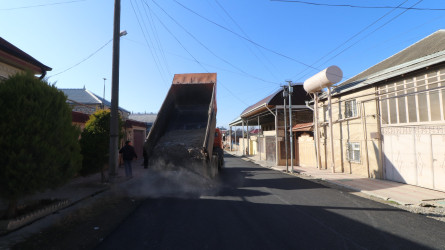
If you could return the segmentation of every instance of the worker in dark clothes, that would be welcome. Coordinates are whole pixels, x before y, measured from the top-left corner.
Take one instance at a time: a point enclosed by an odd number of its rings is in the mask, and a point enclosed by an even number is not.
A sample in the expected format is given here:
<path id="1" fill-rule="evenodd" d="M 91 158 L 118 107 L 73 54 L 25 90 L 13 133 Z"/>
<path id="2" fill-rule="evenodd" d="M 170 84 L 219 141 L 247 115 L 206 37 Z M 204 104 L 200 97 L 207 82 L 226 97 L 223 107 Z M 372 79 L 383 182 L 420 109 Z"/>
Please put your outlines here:
<path id="1" fill-rule="evenodd" d="M 132 146 L 130 141 L 126 141 L 125 146 L 120 149 L 119 153 L 121 153 L 124 162 L 125 170 L 126 177 L 131 178 L 132 176 L 132 162 L 135 157 L 137 160 L 137 156 L 136 154 L 133 146 Z"/>

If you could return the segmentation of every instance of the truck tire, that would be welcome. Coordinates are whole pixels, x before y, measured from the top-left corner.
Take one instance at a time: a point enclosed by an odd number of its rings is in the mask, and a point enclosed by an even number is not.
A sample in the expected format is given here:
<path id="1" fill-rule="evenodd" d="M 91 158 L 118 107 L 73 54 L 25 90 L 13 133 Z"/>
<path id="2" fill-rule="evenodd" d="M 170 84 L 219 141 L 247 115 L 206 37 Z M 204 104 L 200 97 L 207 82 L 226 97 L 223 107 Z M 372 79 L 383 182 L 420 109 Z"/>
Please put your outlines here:
<path id="1" fill-rule="evenodd" d="M 224 164 L 224 152 L 222 148 L 216 148 L 216 150 L 218 158 L 218 170 L 221 170 Z"/>
<path id="2" fill-rule="evenodd" d="M 212 155 L 211 163 L 210 166 L 211 166 L 210 171 L 210 177 L 212 177 L 212 178 L 217 176 L 219 168 L 218 167 L 218 156 L 216 155 Z"/>

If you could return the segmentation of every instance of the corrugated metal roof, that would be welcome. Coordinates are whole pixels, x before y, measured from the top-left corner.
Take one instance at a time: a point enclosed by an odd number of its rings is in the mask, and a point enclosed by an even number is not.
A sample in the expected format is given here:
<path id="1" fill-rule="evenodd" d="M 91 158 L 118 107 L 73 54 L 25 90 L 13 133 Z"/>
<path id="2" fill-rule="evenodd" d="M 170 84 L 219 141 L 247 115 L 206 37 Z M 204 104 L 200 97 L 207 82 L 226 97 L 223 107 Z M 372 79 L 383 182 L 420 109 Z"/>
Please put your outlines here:
<path id="1" fill-rule="evenodd" d="M 293 125 L 292 131 L 312 131 L 313 129 L 313 123 L 311 122 L 307 123 L 303 123 L 297 124 L 294 126 Z"/>
<path id="2" fill-rule="evenodd" d="M 69 100 L 67 101 L 70 102 L 75 101 L 75 102 L 87 105 L 96 104 L 102 104 L 102 103 L 106 106 L 110 107 L 111 103 L 107 100 L 97 95 L 92 92 L 85 89 L 58 89 L 61 91 L 66 95 Z M 119 106 L 119 110 L 121 110 L 125 112 L 130 113 L 130 112 L 120 107 Z"/>
<path id="3" fill-rule="evenodd" d="M 154 123 L 155 119 L 156 121 L 157 114 L 131 114 L 129 115 L 129 119 L 130 119 L 146 123 Z"/>
<path id="4" fill-rule="evenodd" d="M 95 96 L 94 94 L 89 91 L 85 89 L 60 89 L 67 97 L 69 99 L 82 104 L 102 104 L 102 101 Z"/>
<path id="5" fill-rule="evenodd" d="M 195 84 L 204 83 L 216 83 L 217 74 L 215 73 L 190 73 L 188 74 L 176 74 L 174 75 L 173 84 L 186 84 L 197 83 Z"/>
<path id="6" fill-rule="evenodd" d="M 248 107 L 241 113 L 240 117 L 247 117 L 258 112 L 266 110 L 266 106 L 270 106 L 283 105 L 284 102 L 282 93 L 284 89 L 281 89 L 272 94 L 268 96 L 256 103 Z M 293 85 L 292 105 L 305 105 L 305 101 L 311 100 L 310 96 L 307 93 L 304 89 L 302 83 L 298 83 Z"/>
<path id="7" fill-rule="evenodd" d="M 408 47 L 394 55 L 371 67 L 353 77 L 336 86 L 341 87 L 358 81 L 362 81 L 367 79 L 367 77 L 374 74 L 389 68 L 399 65 L 421 58 L 434 54 L 441 51 L 445 50 L 445 30 L 441 29 L 421 40 Z"/>

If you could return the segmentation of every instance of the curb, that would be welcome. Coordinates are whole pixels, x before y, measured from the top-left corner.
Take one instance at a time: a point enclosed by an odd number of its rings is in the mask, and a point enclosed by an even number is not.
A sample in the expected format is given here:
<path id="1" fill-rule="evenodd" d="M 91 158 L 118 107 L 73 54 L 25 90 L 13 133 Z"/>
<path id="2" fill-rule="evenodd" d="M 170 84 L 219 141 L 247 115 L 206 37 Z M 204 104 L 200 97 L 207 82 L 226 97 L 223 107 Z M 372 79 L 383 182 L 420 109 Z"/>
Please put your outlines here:
<path id="1" fill-rule="evenodd" d="M 110 187 L 106 187 L 85 196 L 77 200 L 73 201 L 69 201 L 68 199 L 60 200 L 57 202 L 52 203 L 43 208 L 13 219 L 7 220 L 0 220 L 0 235 L 5 235 L 17 230 L 30 224 L 38 220 L 43 219 L 47 216 L 52 214 L 58 211 L 75 205 L 81 202 L 97 195 L 106 191 L 110 189 Z"/>
<path id="2" fill-rule="evenodd" d="M 62 200 L 57 202 L 54 202 L 41 209 L 19 217 L 20 218 L 16 218 L 8 220 L 4 220 L 0 221 L 0 233 L 7 233 L 15 230 L 29 224 L 50 214 L 54 212 L 64 208 L 70 205 L 70 202 L 67 200 Z"/>

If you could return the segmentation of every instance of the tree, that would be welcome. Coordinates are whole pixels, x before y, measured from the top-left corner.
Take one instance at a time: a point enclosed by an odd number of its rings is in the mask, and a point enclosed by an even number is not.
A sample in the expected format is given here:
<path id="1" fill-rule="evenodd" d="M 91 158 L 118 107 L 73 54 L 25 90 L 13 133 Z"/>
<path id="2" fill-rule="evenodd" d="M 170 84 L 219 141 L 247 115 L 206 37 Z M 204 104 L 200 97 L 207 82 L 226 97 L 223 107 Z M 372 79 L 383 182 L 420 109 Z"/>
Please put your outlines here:
<path id="1" fill-rule="evenodd" d="M 80 172 L 81 175 L 87 175 L 101 171 L 103 183 L 105 179 L 104 171 L 108 162 L 109 156 L 110 123 L 110 110 L 99 110 L 90 116 L 90 119 L 88 120 L 82 133 L 80 142 L 81 148 L 81 152 L 83 156 L 82 168 Z M 121 128 L 123 123 L 119 117 L 119 128 Z M 120 133 L 120 139 L 124 136 Z"/>
<path id="2" fill-rule="evenodd" d="M 66 96 L 54 86 L 27 73 L 20 73 L 0 82 L 0 149 L 0 197 L 9 201 L 7 216 L 14 217 L 17 212 L 17 202 L 21 197 L 51 188 L 55 188 L 63 184 L 75 175 L 80 167 L 81 162 L 80 147 L 78 141 L 80 132 L 78 128 L 72 125 L 71 109 L 66 102 Z"/>

